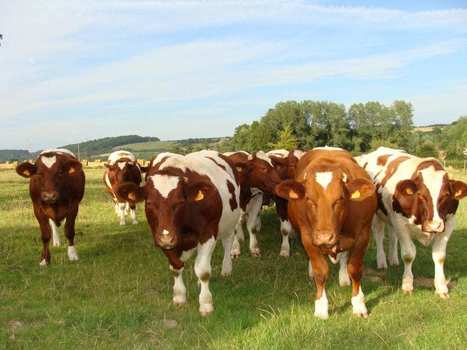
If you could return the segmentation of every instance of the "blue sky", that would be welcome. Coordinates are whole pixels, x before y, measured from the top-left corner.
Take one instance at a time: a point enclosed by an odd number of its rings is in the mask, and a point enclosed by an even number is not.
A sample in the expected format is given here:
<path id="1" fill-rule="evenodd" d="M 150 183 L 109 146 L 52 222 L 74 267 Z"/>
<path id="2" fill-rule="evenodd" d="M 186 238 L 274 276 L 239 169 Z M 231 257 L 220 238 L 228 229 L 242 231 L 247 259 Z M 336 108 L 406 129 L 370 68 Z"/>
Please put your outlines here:
<path id="1" fill-rule="evenodd" d="M 0 0 L 0 31 L 4 36 L 0 52 L 0 121 L 2 125 L 0 148 L 23 148 L 33 150 L 107 136 L 134 134 L 170 139 L 231 135 L 237 125 L 258 119 L 277 102 L 292 99 L 298 100 L 309 99 L 335 101 L 346 105 L 375 100 L 389 104 L 396 99 L 408 100 L 414 104 L 416 125 L 450 122 L 467 113 L 467 1 L 306 1 L 300 0 L 270 1 L 110 1 Z"/>

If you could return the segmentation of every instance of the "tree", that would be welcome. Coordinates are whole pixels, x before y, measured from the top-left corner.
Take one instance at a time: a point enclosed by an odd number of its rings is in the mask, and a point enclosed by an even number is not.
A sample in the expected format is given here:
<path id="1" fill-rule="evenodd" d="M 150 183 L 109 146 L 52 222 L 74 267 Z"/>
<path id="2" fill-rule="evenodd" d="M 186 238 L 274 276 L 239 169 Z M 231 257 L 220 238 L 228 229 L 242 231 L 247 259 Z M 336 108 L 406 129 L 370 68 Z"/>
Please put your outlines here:
<path id="1" fill-rule="evenodd" d="M 290 125 L 287 125 L 283 130 L 279 132 L 279 138 L 277 142 L 275 143 L 270 143 L 269 146 L 273 149 L 281 149 L 292 150 L 297 148 L 298 144 L 298 140 L 293 134 L 293 133 L 292 129 Z"/>

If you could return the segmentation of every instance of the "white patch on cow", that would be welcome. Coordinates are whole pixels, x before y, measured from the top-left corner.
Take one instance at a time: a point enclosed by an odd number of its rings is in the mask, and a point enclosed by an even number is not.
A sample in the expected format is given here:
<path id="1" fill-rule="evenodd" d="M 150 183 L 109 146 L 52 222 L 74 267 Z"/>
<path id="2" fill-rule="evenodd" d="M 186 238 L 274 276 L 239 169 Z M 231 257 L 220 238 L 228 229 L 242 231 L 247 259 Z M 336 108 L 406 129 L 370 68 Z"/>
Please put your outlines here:
<path id="1" fill-rule="evenodd" d="M 55 223 L 52 219 L 49 219 L 49 224 L 52 230 L 52 244 L 55 248 L 56 247 L 60 246 L 60 240 L 58 230 L 58 228 Z"/>
<path id="2" fill-rule="evenodd" d="M 325 146 L 323 147 L 317 147 L 313 148 L 313 150 L 317 150 L 334 151 L 343 151 L 345 150 L 339 147 Z"/>
<path id="3" fill-rule="evenodd" d="M 304 151 L 300 150 L 294 150 L 293 152 L 294 156 L 298 159 L 301 159 L 305 153 Z"/>
<path id="4" fill-rule="evenodd" d="M 273 167 L 273 165 L 272 161 L 268 156 L 267 154 L 262 151 L 257 151 L 255 155 L 257 158 L 262 160 L 266 162 L 272 167 Z"/>
<path id="5" fill-rule="evenodd" d="M 243 154 L 249 156 L 251 156 L 251 154 L 245 151 L 235 151 L 231 152 L 227 152 L 223 153 L 224 154 L 222 155 L 229 156 L 236 154 L 240 154 L 238 153 Z"/>
<path id="6" fill-rule="evenodd" d="M 442 170 L 437 171 L 431 166 L 420 171 L 424 180 L 424 184 L 428 189 L 430 193 L 432 199 L 433 207 L 433 217 L 431 225 L 431 229 L 436 232 L 440 232 L 444 231 L 444 220 L 440 217 L 437 205 L 443 183 L 443 179 L 446 174 L 446 171 Z"/>
<path id="7" fill-rule="evenodd" d="M 136 157 L 132 153 L 127 151 L 120 150 L 111 153 L 108 158 L 108 162 L 110 165 L 114 165 L 116 163 L 122 158 L 127 158 L 134 162 L 136 161 Z"/>
<path id="8" fill-rule="evenodd" d="M 68 246 L 68 250 L 67 251 L 69 260 L 72 261 L 78 261 L 79 259 L 76 249 L 74 246 Z"/>
<path id="9" fill-rule="evenodd" d="M 359 291 L 357 295 L 352 297 L 351 301 L 353 308 L 353 314 L 360 316 L 366 317 L 368 316 L 368 312 L 365 303 L 364 295 L 362 291 L 360 285 Z"/>
<path id="10" fill-rule="evenodd" d="M 317 172 L 315 175 L 316 182 L 324 189 L 327 189 L 327 187 L 331 182 L 333 177 L 333 173 L 331 172 Z"/>
<path id="11" fill-rule="evenodd" d="M 134 209 L 130 209 L 130 216 L 132 220 L 132 224 L 136 225 L 138 222 L 136 216 L 136 210 Z"/>
<path id="12" fill-rule="evenodd" d="M 170 232 L 168 230 L 164 229 L 162 232 L 162 235 L 169 235 Z"/>
<path id="13" fill-rule="evenodd" d="M 117 163 L 119 168 L 122 170 L 123 170 L 126 164 L 126 162 L 119 162 Z"/>
<path id="14" fill-rule="evenodd" d="M 50 157 L 42 156 L 41 155 L 41 160 L 44 165 L 48 168 L 50 168 L 55 164 L 56 160 L 56 156 L 55 155 Z"/>
<path id="15" fill-rule="evenodd" d="M 173 303 L 176 305 L 182 305 L 186 303 L 186 288 L 183 279 L 183 272 L 184 268 L 182 267 L 181 269 L 177 270 L 173 269 L 170 265 L 172 271 L 174 272 L 173 298 Z"/>
<path id="16" fill-rule="evenodd" d="M 39 265 L 43 267 L 43 266 L 47 266 L 47 261 L 44 259 L 42 259 Z"/>
<path id="17" fill-rule="evenodd" d="M 260 250 L 257 239 L 256 235 L 257 231 L 257 220 L 260 214 L 261 209 L 263 200 L 263 196 L 262 193 L 251 198 L 247 205 L 245 209 L 246 215 L 246 225 L 249 235 L 249 246 L 250 252 L 252 256 L 260 256 Z"/>
<path id="18" fill-rule="evenodd" d="M 446 256 L 446 247 L 455 226 L 455 219 L 453 216 L 447 217 L 445 231 L 435 237 L 432 248 L 432 258 L 434 263 L 435 269 L 435 274 L 434 283 L 436 292 L 440 297 L 444 299 L 448 297 L 448 290 L 447 281 L 444 272 L 444 264 Z"/>
<path id="19" fill-rule="evenodd" d="M 284 158 L 288 157 L 289 153 L 290 152 L 284 149 L 279 149 L 277 150 L 272 150 L 266 153 L 267 156 L 272 156 L 270 155 L 280 158 Z"/>
<path id="20" fill-rule="evenodd" d="M 151 179 L 155 189 L 160 193 L 163 198 L 167 198 L 169 193 L 173 190 L 177 188 L 178 185 L 180 180 L 178 176 L 161 175 L 158 174 L 150 176 Z"/>
<path id="21" fill-rule="evenodd" d="M 68 150 L 63 148 L 58 148 L 56 149 L 49 149 L 43 150 L 40 154 L 40 155 L 48 153 L 66 154 L 71 156 L 75 158 L 76 158 L 75 154 Z"/>
<path id="22" fill-rule="evenodd" d="M 351 285 L 351 281 L 348 272 L 347 265 L 348 257 L 348 253 L 347 251 L 338 254 L 338 258 L 340 266 L 339 269 L 339 286 L 343 287 L 345 286 L 349 286 Z"/>
<path id="23" fill-rule="evenodd" d="M 211 262 L 212 255 L 215 248 L 216 243 L 216 239 L 212 237 L 202 244 L 198 244 L 197 249 L 197 254 L 194 267 L 195 273 L 198 278 L 201 288 L 199 296 L 199 310 L 202 316 L 205 316 L 211 313 L 214 309 L 213 304 L 212 295 L 209 289 L 209 279 L 212 273 Z"/>
<path id="24" fill-rule="evenodd" d="M 328 311 L 328 300 L 324 288 L 321 296 L 320 299 L 315 300 L 315 307 L 314 316 L 317 317 L 321 319 L 328 319 L 329 316 Z"/>

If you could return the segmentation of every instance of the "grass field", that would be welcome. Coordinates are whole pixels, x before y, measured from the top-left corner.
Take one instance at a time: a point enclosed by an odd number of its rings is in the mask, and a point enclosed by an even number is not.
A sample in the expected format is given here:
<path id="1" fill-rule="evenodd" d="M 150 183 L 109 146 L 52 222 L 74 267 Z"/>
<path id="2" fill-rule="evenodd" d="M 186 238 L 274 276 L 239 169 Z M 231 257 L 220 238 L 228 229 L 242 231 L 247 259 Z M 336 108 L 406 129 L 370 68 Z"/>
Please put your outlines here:
<path id="1" fill-rule="evenodd" d="M 17 349 L 184 349 L 189 348 L 234 349 L 409 348 L 467 349 L 467 200 L 459 207 L 457 228 L 449 244 L 446 273 L 453 283 L 450 300 L 442 300 L 435 295 L 433 288 L 418 286 L 410 297 L 399 290 L 402 268 L 392 268 L 383 276 L 371 271 L 362 283 L 371 317 L 366 320 L 353 318 L 350 302 L 350 288 L 338 288 L 335 265 L 327 290 L 330 306 L 330 320 L 324 321 L 313 318 L 314 285 L 307 278 L 305 253 L 296 239 L 292 246 L 293 255 L 287 259 L 278 256 L 280 241 L 277 219 L 271 209 L 263 213 L 263 229 L 259 237 L 262 253 L 261 259 L 243 255 L 235 262 L 232 277 L 220 277 L 221 249 L 219 244 L 214 260 L 214 271 L 210 286 L 214 299 L 215 313 L 207 318 L 201 318 L 198 312 L 198 288 L 190 260 L 184 274 L 188 295 L 188 304 L 178 308 L 171 304 L 173 280 L 166 259 L 160 251 L 155 249 L 141 209 L 138 214 L 139 224 L 120 227 L 114 214 L 110 199 L 104 191 L 101 179 L 102 169 L 87 171 L 87 187 L 78 218 L 76 243 L 80 261 L 72 264 L 67 259 L 63 233 L 61 229 L 62 247 L 52 249 L 52 265 L 47 268 L 39 268 L 41 244 L 38 226 L 33 216 L 27 182 L 10 171 L 0 171 L 0 348 Z M 432 278 L 434 273 L 430 249 L 419 247 L 414 265 L 414 276 Z M 371 268 L 376 267 L 373 242 L 366 258 L 366 265 Z"/>

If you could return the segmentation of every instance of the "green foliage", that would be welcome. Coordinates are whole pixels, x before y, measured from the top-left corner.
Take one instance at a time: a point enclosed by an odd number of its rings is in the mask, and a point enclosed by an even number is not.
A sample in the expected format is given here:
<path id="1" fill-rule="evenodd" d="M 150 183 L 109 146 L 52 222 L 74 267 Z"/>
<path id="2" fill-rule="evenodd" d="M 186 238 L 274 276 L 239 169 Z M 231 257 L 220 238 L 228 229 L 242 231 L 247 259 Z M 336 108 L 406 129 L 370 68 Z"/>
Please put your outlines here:
<path id="1" fill-rule="evenodd" d="M 292 129 L 290 125 L 287 125 L 283 130 L 279 132 L 279 138 L 277 142 L 275 143 L 270 144 L 270 147 L 274 149 L 281 149 L 292 150 L 297 148 L 298 144 L 298 140 L 293 134 L 293 133 Z"/>
<path id="2" fill-rule="evenodd" d="M 14 161 L 17 160 L 25 160 L 34 158 L 34 154 L 26 150 L 0 150 L 0 162 Z"/>

